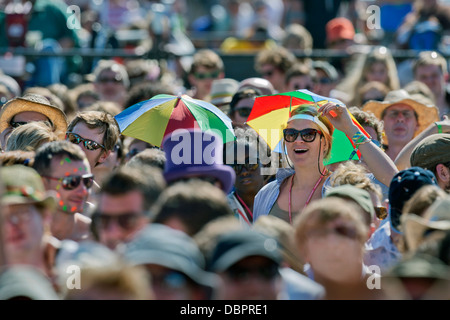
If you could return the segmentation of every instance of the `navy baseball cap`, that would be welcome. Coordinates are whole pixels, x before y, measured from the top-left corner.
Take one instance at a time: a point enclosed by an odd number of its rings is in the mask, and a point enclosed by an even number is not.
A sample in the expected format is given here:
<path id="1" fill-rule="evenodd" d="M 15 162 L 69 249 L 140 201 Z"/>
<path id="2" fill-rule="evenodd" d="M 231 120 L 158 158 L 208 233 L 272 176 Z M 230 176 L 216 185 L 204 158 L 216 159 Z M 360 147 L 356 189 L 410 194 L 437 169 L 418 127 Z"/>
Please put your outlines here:
<path id="1" fill-rule="evenodd" d="M 389 199 L 390 217 L 391 225 L 397 233 L 401 233 L 399 230 L 400 218 L 404 204 L 412 197 L 417 190 L 426 185 L 437 185 L 436 178 L 432 171 L 419 167 L 415 166 L 404 170 L 399 171 L 392 179 L 389 187 L 388 201 Z"/>

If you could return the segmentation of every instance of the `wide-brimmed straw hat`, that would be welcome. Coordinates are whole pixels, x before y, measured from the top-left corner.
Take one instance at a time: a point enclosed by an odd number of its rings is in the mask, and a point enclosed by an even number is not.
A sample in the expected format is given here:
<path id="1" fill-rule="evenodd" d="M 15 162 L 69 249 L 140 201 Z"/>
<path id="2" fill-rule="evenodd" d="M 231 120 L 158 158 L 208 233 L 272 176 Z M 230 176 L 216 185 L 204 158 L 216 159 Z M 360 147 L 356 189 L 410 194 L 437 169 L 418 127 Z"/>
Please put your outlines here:
<path id="1" fill-rule="evenodd" d="M 5 103 L 0 112 L 0 133 L 10 126 L 11 119 L 17 114 L 28 111 L 41 113 L 46 116 L 52 123 L 56 132 L 60 132 L 65 135 L 68 124 L 67 118 L 64 112 L 59 108 L 51 104 L 49 100 L 40 95 L 34 94 L 27 94 L 22 97 L 17 97 Z"/>
<path id="2" fill-rule="evenodd" d="M 370 100 L 362 106 L 362 111 L 371 112 L 381 121 L 384 110 L 396 104 L 405 104 L 413 108 L 416 112 L 419 126 L 414 136 L 416 136 L 431 124 L 436 121 L 439 121 L 439 110 L 431 101 L 422 95 L 418 94 L 414 94 L 410 95 L 406 90 L 401 89 L 391 91 L 388 93 L 383 101 Z M 387 141 L 386 136 L 385 139 Z"/>

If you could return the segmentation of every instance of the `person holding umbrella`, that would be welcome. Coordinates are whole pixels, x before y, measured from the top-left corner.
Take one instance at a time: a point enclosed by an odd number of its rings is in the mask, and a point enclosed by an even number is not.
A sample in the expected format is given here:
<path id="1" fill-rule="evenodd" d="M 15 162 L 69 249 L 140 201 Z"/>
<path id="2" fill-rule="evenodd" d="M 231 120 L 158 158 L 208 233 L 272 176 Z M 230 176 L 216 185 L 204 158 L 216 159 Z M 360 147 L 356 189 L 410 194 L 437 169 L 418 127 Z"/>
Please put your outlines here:
<path id="1" fill-rule="evenodd" d="M 360 130 L 353 120 L 345 105 L 328 102 L 318 108 L 315 104 L 301 105 L 293 109 L 283 131 L 283 148 L 287 154 L 288 162 L 290 168 L 278 170 L 276 179 L 262 188 L 255 197 L 254 210 L 254 222 L 259 216 L 271 214 L 291 223 L 294 217 L 312 201 L 322 198 L 323 194 L 322 189 L 330 173 L 323 161 L 330 157 L 333 132 L 336 129 L 343 132 L 347 137 L 351 137 L 353 143 L 364 158 L 368 167 L 378 180 L 387 185 L 398 171 L 391 159 L 364 134 Z"/>

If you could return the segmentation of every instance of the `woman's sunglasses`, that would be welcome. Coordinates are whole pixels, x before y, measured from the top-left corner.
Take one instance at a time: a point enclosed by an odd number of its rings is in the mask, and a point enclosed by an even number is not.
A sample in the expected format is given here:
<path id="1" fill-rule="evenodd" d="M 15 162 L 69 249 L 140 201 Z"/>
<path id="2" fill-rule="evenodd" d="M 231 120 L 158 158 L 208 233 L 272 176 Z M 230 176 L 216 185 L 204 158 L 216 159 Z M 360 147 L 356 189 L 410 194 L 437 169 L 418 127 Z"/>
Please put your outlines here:
<path id="1" fill-rule="evenodd" d="M 86 149 L 91 151 L 96 150 L 100 148 L 106 149 L 103 145 L 99 143 L 89 139 L 85 139 L 81 137 L 77 134 L 71 132 L 67 132 L 66 135 L 66 139 L 70 141 L 71 143 L 78 144 L 83 141 L 83 144 Z"/>
<path id="2" fill-rule="evenodd" d="M 232 167 L 234 168 L 235 172 L 235 173 L 239 175 L 242 171 L 245 168 L 247 172 L 251 171 L 255 171 L 259 166 L 259 164 L 257 163 L 255 164 L 233 164 Z"/>
<path id="3" fill-rule="evenodd" d="M 283 130 L 284 140 L 287 142 L 292 142 L 296 141 L 299 135 L 301 136 L 302 140 L 309 143 L 314 141 L 316 137 L 317 132 L 318 133 L 322 136 L 322 132 L 318 130 L 310 128 L 305 129 L 301 130 L 297 130 L 292 128 L 288 128 Z"/>
<path id="4" fill-rule="evenodd" d="M 239 115 L 240 116 L 244 118 L 248 118 L 248 117 L 250 114 L 252 110 L 252 108 L 248 107 L 244 107 L 236 109 L 235 110 Z"/>
<path id="5" fill-rule="evenodd" d="M 54 177 L 48 176 L 42 176 L 47 179 L 61 181 L 61 185 L 63 189 L 68 190 L 73 190 L 77 188 L 80 185 L 81 181 L 82 181 L 86 188 L 89 189 L 93 186 L 94 176 L 91 174 L 84 174 L 86 175 L 78 176 L 68 176 L 61 178 Z"/>

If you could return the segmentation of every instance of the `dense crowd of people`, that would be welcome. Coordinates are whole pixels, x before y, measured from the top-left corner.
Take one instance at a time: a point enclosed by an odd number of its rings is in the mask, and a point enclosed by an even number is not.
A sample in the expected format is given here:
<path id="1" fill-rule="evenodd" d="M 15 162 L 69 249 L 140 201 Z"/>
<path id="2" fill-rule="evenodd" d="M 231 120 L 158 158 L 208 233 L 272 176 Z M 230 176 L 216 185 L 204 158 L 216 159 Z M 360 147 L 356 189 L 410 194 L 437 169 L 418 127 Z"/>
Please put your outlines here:
<path id="1" fill-rule="evenodd" d="M 35 0 L 6 2 L 0 16 L 0 49 L 24 47 L 54 54 L 21 58 L 0 57 L 0 299 L 63 300 L 408 300 L 450 299 L 450 94 L 449 71 L 450 3 L 443 1 L 405 0 L 392 5 L 390 1 L 274 1 L 270 0 L 191 1 L 187 0 L 143 1 L 130 0 L 84 1 Z M 125 49 L 146 54 L 106 58 L 57 54 L 75 49 Z M 255 60 L 237 77 L 242 66 L 224 61 L 222 55 L 248 53 Z M 295 101 L 298 93 L 315 97 L 321 102 Z M 396 57 L 396 49 L 414 50 L 414 57 Z M 309 55 L 314 49 L 325 49 L 327 56 L 315 58 Z M 275 143 L 262 133 L 278 127 Z M 220 134 L 218 122 L 227 124 L 227 137 Z M 290 102 L 277 104 L 277 95 L 291 97 Z M 380 15 L 366 10 L 371 4 L 382 9 Z M 144 108 L 139 119 L 130 117 Z M 350 153 L 345 152 L 344 142 L 351 145 Z"/>

